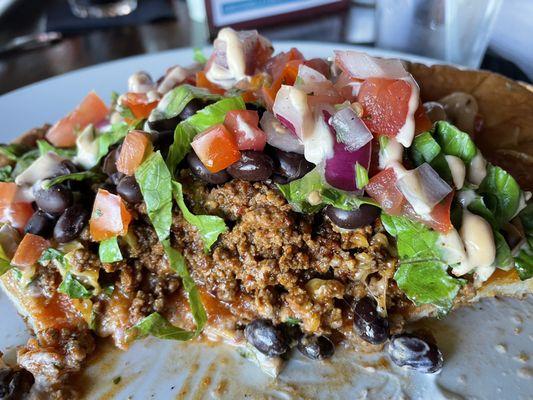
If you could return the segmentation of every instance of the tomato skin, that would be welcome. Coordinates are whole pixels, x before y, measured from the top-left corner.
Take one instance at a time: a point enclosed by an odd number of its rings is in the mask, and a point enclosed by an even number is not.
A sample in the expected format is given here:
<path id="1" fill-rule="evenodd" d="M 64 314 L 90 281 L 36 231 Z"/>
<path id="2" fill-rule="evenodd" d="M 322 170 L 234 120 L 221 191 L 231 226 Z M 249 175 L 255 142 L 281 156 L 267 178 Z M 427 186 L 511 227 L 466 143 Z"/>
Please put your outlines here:
<path id="1" fill-rule="evenodd" d="M 26 233 L 18 247 L 11 261 L 11 264 L 18 267 L 30 267 L 38 261 L 44 251 L 50 247 L 50 242 L 40 236 L 29 233 Z"/>
<path id="2" fill-rule="evenodd" d="M 76 131 L 81 130 L 91 123 L 96 124 L 105 119 L 109 111 L 107 107 L 100 97 L 94 92 L 90 92 L 72 112 L 54 124 L 48 131 L 45 136 L 48 141 L 57 147 L 73 147 L 76 143 Z"/>
<path id="3" fill-rule="evenodd" d="M 419 105 L 414 115 L 415 123 L 415 136 L 427 131 L 431 130 L 432 126 L 432 122 L 427 115 L 421 101 L 419 101 Z"/>
<path id="4" fill-rule="evenodd" d="M 234 135 L 221 124 L 212 127 L 196 136 L 191 144 L 193 149 L 206 168 L 211 172 L 216 173 L 228 167 L 240 159 L 240 152 L 237 146 L 237 142 Z"/>
<path id="5" fill-rule="evenodd" d="M 198 71 L 196 74 L 196 86 L 201 88 L 205 88 L 209 90 L 211 93 L 216 94 L 224 95 L 225 94 L 225 90 L 221 87 L 215 84 L 208 80 L 204 71 Z"/>
<path id="6" fill-rule="evenodd" d="M 434 207 L 430 214 L 431 218 L 427 223 L 430 227 L 438 231 L 443 233 L 447 232 L 453 228 L 451 221 L 451 206 L 455 193 L 452 191 L 439 203 Z"/>
<path id="7" fill-rule="evenodd" d="M 116 166 L 118 171 L 130 176 L 134 174 L 136 170 L 153 150 L 153 147 L 149 135 L 142 131 L 135 130 L 128 133 L 122 145 L 119 156 L 116 162 Z"/>
<path id="8" fill-rule="evenodd" d="M 273 78 L 272 84 L 268 87 L 263 87 L 261 91 L 262 96 L 268 108 L 271 110 L 275 100 L 276 95 L 282 84 L 293 85 L 298 74 L 298 69 L 300 64 L 304 63 L 304 57 L 297 49 L 293 48 L 288 52 L 279 54 L 268 61 L 266 66 L 266 70 Z"/>
<path id="9" fill-rule="evenodd" d="M 236 136 L 237 146 L 239 150 L 251 150 L 262 151 L 266 144 L 266 135 L 262 130 L 258 128 L 259 118 L 257 111 L 249 110 L 234 110 L 227 113 L 224 122 L 224 126 Z"/>
<path id="10" fill-rule="evenodd" d="M 121 97 L 121 105 L 130 109 L 135 118 L 139 119 L 143 119 L 148 118 L 151 112 L 158 104 L 158 100 L 153 101 L 149 101 L 146 93 L 137 93 L 129 92 Z"/>
<path id="11" fill-rule="evenodd" d="M 369 183 L 365 186 L 365 190 L 368 194 L 371 197 L 379 203 L 385 212 L 391 215 L 399 215 L 402 213 L 404 204 L 406 201 L 402 193 L 396 188 L 397 177 L 393 168 L 387 168 L 370 178 Z"/>
<path id="12" fill-rule="evenodd" d="M 362 83 L 358 94 L 358 100 L 363 107 L 364 111 L 363 120 L 371 132 L 377 137 L 382 136 L 395 137 L 404 125 L 407 119 L 409 108 L 409 101 L 413 90 L 410 84 L 403 80 L 397 79 L 375 78 L 369 78 Z"/>
<path id="13" fill-rule="evenodd" d="M 94 202 L 92 214 L 89 223 L 91 237 L 96 241 L 102 241 L 113 237 L 125 235 L 128 231 L 129 224 L 132 218 L 120 196 L 112 194 L 105 190 L 99 188 Z"/>
<path id="14" fill-rule="evenodd" d="M 286 65 L 289 61 L 296 60 L 304 60 L 302 53 L 295 48 L 291 48 L 288 52 L 282 52 L 275 56 L 269 59 L 266 63 L 265 68 L 268 74 L 269 74 L 275 79 L 279 77 L 282 73 Z"/>
<path id="15" fill-rule="evenodd" d="M 17 195 L 20 189 L 14 182 L 0 182 L 0 223 L 9 223 L 12 227 L 22 231 L 28 221 L 34 213 L 31 203 L 17 200 Z"/>

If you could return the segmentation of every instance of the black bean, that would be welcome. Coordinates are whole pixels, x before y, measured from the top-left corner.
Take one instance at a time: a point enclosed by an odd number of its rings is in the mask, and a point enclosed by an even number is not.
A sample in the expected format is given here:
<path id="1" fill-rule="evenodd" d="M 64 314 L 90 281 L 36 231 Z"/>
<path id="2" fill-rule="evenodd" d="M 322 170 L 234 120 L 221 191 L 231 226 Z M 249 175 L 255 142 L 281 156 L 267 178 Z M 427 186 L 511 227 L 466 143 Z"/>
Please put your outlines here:
<path id="1" fill-rule="evenodd" d="M 79 172 L 79 171 L 78 167 L 70 160 L 66 159 L 68 160 L 65 160 L 61 161 L 60 166 L 62 170 L 62 173 L 58 176 L 65 175 L 74 173 Z"/>
<path id="2" fill-rule="evenodd" d="M 324 212 L 327 217 L 336 225 L 341 228 L 348 229 L 354 229 L 373 224 L 377 217 L 379 216 L 380 212 L 379 208 L 367 204 L 363 204 L 357 209 L 349 211 L 344 210 L 331 206 L 327 206 Z"/>
<path id="3" fill-rule="evenodd" d="M 77 238 L 81 233 L 89 217 L 89 214 L 86 208 L 82 204 L 77 204 L 68 208 L 59 218 L 54 229 L 54 237 L 57 242 L 62 243 L 68 242 Z"/>
<path id="4" fill-rule="evenodd" d="M 387 319 L 380 316 L 377 310 L 377 303 L 372 297 L 364 297 L 356 301 L 354 308 L 354 327 L 361 338 L 370 343 L 375 344 L 380 344 L 385 342 L 389 336 L 389 324 Z"/>
<path id="5" fill-rule="evenodd" d="M 274 326 L 271 321 L 264 319 L 258 319 L 247 325 L 245 329 L 245 336 L 248 342 L 252 345 L 259 351 L 269 357 L 274 357 L 279 356 L 285 353 L 289 350 L 288 342 L 282 330 Z"/>
<path id="6" fill-rule="evenodd" d="M 324 336 L 308 335 L 304 335 L 298 342 L 298 349 L 302 354 L 311 359 L 316 360 L 323 360 L 332 357 L 335 351 L 334 345 L 329 338 Z"/>
<path id="7" fill-rule="evenodd" d="M 72 191 L 62 184 L 58 184 L 46 189 L 41 187 L 34 190 L 35 201 L 39 209 L 54 215 L 58 215 L 64 212 L 67 208 L 71 206 L 73 199 Z"/>
<path id="8" fill-rule="evenodd" d="M 273 162 L 271 158 L 264 153 L 255 151 L 242 151 L 240 160 L 236 162 L 227 168 L 227 172 L 234 178 L 252 182 L 259 181 L 265 181 L 272 175 L 273 167 Z"/>
<path id="9" fill-rule="evenodd" d="M 179 115 L 180 120 L 184 120 L 195 114 L 195 113 L 212 103 L 213 102 L 205 102 L 199 99 L 192 99 L 184 108 Z"/>
<path id="10" fill-rule="evenodd" d="M 109 181 L 114 185 L 118 185 L 119 183 L 126 175 L 120 172 L 115 172 L 109 176 Z"/>
<path id="11" fill-rule="evenodd" d="M 214 173 L 210 172 L 204 165 L 198 157 L 194 151 L 190 151 L 187 156 L 186 160 L 191 171 L 195 176 L 202 180 L 211 184 L 223 184 L 231 179 L 230 175 L 224 170 Z"/>
<path id="12" fill-rule="evenodd" d="M 109 176 L 110 176 L 117 172 L 116 162 L 120 153 L 120 147 L 119 147 L 110 151 L 104 159 L 102 166 L 102 168 L 103 172 Z"/>
<path id="13" fill-rule="evenodd" d="M 130 203 L 135 204 L 139 203 L 143 201 L 143 197 L 139 186 L 134 176 L 125 176 L 119 183 L 116 188 L 118 194 L 125 200 Z"/>
<path id="14" fill-rule="evenodd" d="M 387 349 L 389 355 L 394 363 L 402 367 L 406 367 L 424 373 L 434 373 L 442 369 L 443 363 L 443 356 L 436 344 L 417 335 L 413 334 L 400 334 L 392 337 Z"/>
<path id="15" fill-rule="evenodd" d="M 34 378 L 32 374 L 26 370 L 22 369 L 23 370 L 14 371 L 8 368 L 4 368 L 0 373 L 0 399 L 13 400 L 17 400 L 25 398 L 34 382 Z"/>
<path id="16" fill-rule="evenodd" d="M 168 131 L 163 131 L 155 133 L 151 135 L 153 146 L 154 144 L 154 150 L 160 150 L 162 155 L 166 158 L 170 147 L 172 145 L 174 138 L 174 130 L 166 130 Z"/>
<path id="17" fill-rule="evenodd" d="M 263 114 L 266 110 L 264 107 L 255 103 L 246 103 L 246 109 L 249 110 L 257 111 L 259 118 L 261 118 Z"/>
<path id="18" fill-rule="evenodd" d="M 24 229 L 25 233 L 29 233 L 41 236 L 46 238 L 50 237 L 53 231 L 56 220 L 54 217 L 41 210 L 37 210 L 28 221 Z"/>
<path id="19" fill-rule="evenodd" d="M 313 169 L 314 165 L 305 159 L 305 157 L 301 154 L 290 152 L 286 152 L 278 149 L 274 149 L 273 154 L 276 165 L 274 172 L 286 178 L 286 183 L 300 178 Z"/>
<path id="20" fill-rule="evenodd" d="M 170 118 L 151 121 L 148 121 L 148 125 L 150 129 L 158 132 L 170 131 L 174 131 L 174 130 L 180 121 L 179 115 L 174 117 Z"/>

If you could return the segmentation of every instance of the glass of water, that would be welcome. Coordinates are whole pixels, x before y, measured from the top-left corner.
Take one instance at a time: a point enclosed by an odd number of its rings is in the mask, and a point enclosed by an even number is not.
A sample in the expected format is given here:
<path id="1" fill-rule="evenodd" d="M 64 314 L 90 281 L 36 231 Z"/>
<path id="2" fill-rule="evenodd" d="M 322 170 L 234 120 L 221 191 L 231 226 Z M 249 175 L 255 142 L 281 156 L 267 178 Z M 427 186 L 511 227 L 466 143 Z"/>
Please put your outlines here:
<path id="1" fill-rule="evenodd" d="M 395 50 L 422 55 L 473 68 L 478 68 L 485 53 L 493 26 L 503 0 L 377 0 L 376 9 L 376 47 Z"/>
<path id="2" fill-rule="evenodd" d="M 122 16 L 127 15 L 134 11 L 137 7 L 137 0 L 69 0 L 70 7 L 74 15 L 81 18 L 101 18 Z"/>

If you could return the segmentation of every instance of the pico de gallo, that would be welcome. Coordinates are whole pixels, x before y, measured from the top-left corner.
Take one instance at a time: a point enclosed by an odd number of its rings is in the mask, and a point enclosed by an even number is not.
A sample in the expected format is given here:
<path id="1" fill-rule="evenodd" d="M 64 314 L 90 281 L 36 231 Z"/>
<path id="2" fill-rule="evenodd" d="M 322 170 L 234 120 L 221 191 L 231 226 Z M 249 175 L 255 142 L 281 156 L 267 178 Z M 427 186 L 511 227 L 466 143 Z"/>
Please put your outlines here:
<path id="1" fill-rule="evenodd" d="M 243 331 L 245 345 L 264 365 L 280 359 L 295 345 L 307 357 L 320 360 L 331 356 L 340 338 L 356 337 L 373 346 L 388 342 L 392 361 L 428 373 L 442 368 L 442 355 L 432 342 L 415 335 L 403 335 L 387 316 L 400 309 L 392 304 L 404 302 L 432 306 L 442 315 L 449 311 L 465 287 L 479 288 L 496 270 L 515 270 L 522 280 L 533 277 L 533 207 L 530 193 L 522 190 L 509 172 L 487 162 L 472 138 L 482 126 L 476 107 L 463 110 L 452 106 L 466 96 L 472 106 L 476 100 L 467 93 L 453 93 L 438 102 L 424 103 L 417 83 L 402 61 L 377 58 L 354 50 L 334 51 L 328 59 L 306 57 L 296 48 L 275 54 L 270 42 L 256 32 L 221 29 L 210 56 L 189 67 L 173 66 L 156 82 L 144 71 L 129 77 L 127 93 L 115 94 L 109 104 L 92 91 L 65 117 L 31 137 L 30 143 L 1 146 L 4 163 L 0 171 L 0 273 L 14 276 L 22 287 L 43 286 L 54 293 L 41 295 L 45 303 L 58 295 L 80 321 L 78 325 L 98 336 L 112 336 L 118 347 L 125 348 L 132 340 L 148 335 L 188 341 L 208 329 L 217 310 L 225 310 L 218 316 L 235 319 L 234 331 Z M 399 354 L 396 347 L 422 344 L 428 345 L 426 354 Z M 40 374 L 27 351 L 18 361 L 34 375 Z M 185 307 L 191 318 L 180 320 L 174 311 Z M 256 305 L 266 295 L 270 312 Z M 267 242 L 271 257 L 257 255 Z M 217 268 L 228 260 L 233 260 L 224 272 Z M 280 242 L 291 239 L 290 243 L 271 251 Z M 272 272 L 287 264 L 276 279 Z M 461 130 L 452 123 L 463 120 Z"/>

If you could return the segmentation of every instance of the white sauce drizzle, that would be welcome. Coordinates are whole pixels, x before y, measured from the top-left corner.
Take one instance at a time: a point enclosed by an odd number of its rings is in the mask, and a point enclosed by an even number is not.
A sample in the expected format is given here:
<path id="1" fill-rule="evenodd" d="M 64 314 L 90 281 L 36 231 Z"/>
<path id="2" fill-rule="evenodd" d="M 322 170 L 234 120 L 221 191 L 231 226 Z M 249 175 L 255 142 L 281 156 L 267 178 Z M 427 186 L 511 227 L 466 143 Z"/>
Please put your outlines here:
<path id="1" fill-rule="evenodd" d="M 243 45 L 242 44 L 236 31 L 230 28 L 224 28 L 219 31 L 216 41 L 215 39 L 215 47 L 221 43 L 225 46 L 227 68 L 217 64 L 216 61 L 211 63 L 209 70 L 205 73 L 208 80 L 226 89 L 230 89 L 236 82 L 246 77 L 246 63 Z"/>
<path id="2" fill-rule="evenodd" d="M 407 148 L 411 145 L 414 137 L 415 127 L 415 123 L 414 114 L 418 108 L 419 102 L 419 96 L 420 90 L 418 85 L 414 79 L 410 74 L 408 78 L 403 78 L 401 79 L 409 83 L 412 89 L 410 98 L 408 104 L 408 111 L 405 123 L 400 129 L 396 137 L 397 141 Z"/>
<path id="3" fill-rule="evenodd" d="M 86 127 L 78 137 L 76 141 L 77 153 L 73 161 L 86 169 L 89 169 L 96 165 L 97 162 L 98 144 L 96 140 L 94 127 L 91 124 Z"/>
<path id="4" fill-rule="evenodd" d="M 401 163 L 403 158 L 403 154 L 404 148 L 396 139 L 392 138 L 388 138 L 387 143 L 385 147 L 380 148 L 379 155 L 379 169 L 385 169 L 389 167 L 394 163 Z"/>
<path id="5" fill-rule="evenodd" d="M 487 163 L 485 159 L 479 151 L 478 151 L 470 163 L 468 170 L 468 181 L 477 186 L 479 186 L 485 177 L 487 173 L 487 168 L 486 170 Z"/>
<path id="6" fill-rule="evenodd" d="M 457 189 L 461 189 L 464 185 L 466 173 L 466 167 L 463 161 L 458 157 L 450 155 L 446 155 L 445 158 L 449 167 L 451 172 L 454 185 Z"/>

